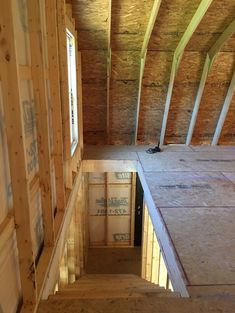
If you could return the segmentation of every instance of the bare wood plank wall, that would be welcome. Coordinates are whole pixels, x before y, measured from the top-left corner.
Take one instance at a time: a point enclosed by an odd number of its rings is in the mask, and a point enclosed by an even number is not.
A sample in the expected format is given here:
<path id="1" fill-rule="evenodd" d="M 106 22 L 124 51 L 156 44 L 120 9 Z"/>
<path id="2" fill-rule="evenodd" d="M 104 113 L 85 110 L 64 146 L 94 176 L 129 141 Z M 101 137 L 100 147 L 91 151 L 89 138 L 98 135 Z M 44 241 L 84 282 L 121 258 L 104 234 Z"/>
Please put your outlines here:
<path id="1" fill-rule="evenodd" d="M 149 214 L 146 204 L 144 208 L 143 231 L 142 257 L 141 277 L 149 281 L 167 289 L 172 289 L 171 283 L 169 277 L 168 271 L 163 257 L 163 253 L 160 248 L 156 234 L 154 230 L 150 215 Z"/>
<path id="2" fill-rule="evenodd" d="M 68 83 L 66 79 L 67 67 L 67 51 L 61 49 L 61 42 L 66 45 L 66 28 L 77 37 L 71 11 L 71 6 L 66 6 L 64 1 L 48 0 L 42 1 L 36 0 L 24 2 L 13 0 L 0 2 L 0 148 L 0 177 L 1 187 L 0 198 L 3 205 L 0 209 L 0 249 L 1 253 L 0 284 L 0 295 L 1 309 L 5 312 L 14 312 L 22 306 L 22 312 L 34 312 L 43 291 L 48 271 L 53 271 L 49 267 L 61 258 L 63 249 L 55 255 L 55 247 L 64 241 L 58 241 L 63 228 L 70 223 L 70 217 L 76 206 L 80 215 L 81 207 L 78 203 L 77 193 L 82 180 L 81 171 L 81 155 L 83 146 L 82 127 L 81 60 L 77 52 L 78 122 L 79 128 L 79 141 L 76 149 L 72 157 L 67 141 L 70 145 L 70 123 L 68 93 Z M 66 20 L 62 23 L 58 17 L 62 9 Z M 5 284 L 9 279 L 9 285 Z"/>
<path id="3" fill-rule="evenodd" d="M 80 0 L 71 0 L 73 7 L 73 15 L 76 21 L 80 41 L 79 45 L 82 50 L 82 64 L 83 68 L 85 143 L 90 144 L 132 144 L 136 142 L 140 144 L 155 144 L 163 133 L 161 141 L 167 144 L 176 143 L 184 144 L 188 142 L 187 136 L 195 105 L 197 101 L 197 90 L 202 93 L 201 105 L 192 136 L 191 144 L 211 144 L 212 140 L 232 77 L 234 64 L 234 34 L 226 38 L 214 63 L 211 69 L 211 73 L 205 80 L 205 90 L 199 89 L 203 70 L 203 65 L 208 52 L 233 20 L 235 7 L 234 1 L 226 0 L 192 0 L 137 1 L 121 0 L 117 1 L 103 0 L 86 1 Z M 234 144 L 235 140 L 234 125 L 234 95 L 222 128 L 219 144 Z M 183 43 L 187 44 L 181 52 L 181 62 L 173 62 L 173 55 L 189 24 L 191 28 L 194 15 L 201 16 L 194 24 L 195 28 Z M 150 38 L 147 45 L 146 62 L 141 51 L 142 47 L 146 45 L 146 38 Z M 164 109 L 167 102 L 167 109 L 164 119 Z M 172 65 L 174 69 L 170 76 Z M 178 69 L 174 70 L 177 63 Z"/>

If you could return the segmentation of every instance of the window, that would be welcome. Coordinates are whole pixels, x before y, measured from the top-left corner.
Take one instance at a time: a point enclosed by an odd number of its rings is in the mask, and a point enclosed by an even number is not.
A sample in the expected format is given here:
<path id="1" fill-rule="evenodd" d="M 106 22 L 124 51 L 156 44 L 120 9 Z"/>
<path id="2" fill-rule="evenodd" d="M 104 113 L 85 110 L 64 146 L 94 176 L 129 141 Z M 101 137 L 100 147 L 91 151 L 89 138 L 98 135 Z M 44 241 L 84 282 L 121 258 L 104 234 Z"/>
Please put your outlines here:
<path id="1" fill-rule="evenodd" d="M 67 28 L 66 34 L 67 32 L 67 52 L 68 74 L 68 82 L 69 98 L 69 102 L 70 124 L 70 140 L 71 152 L 71 156 L 73 155 L 76 149 L 78 142 L 78 126 L 77 105 L 77 89 L 76 68 L 75 43 L 75 39 L 68 29 Z"/>

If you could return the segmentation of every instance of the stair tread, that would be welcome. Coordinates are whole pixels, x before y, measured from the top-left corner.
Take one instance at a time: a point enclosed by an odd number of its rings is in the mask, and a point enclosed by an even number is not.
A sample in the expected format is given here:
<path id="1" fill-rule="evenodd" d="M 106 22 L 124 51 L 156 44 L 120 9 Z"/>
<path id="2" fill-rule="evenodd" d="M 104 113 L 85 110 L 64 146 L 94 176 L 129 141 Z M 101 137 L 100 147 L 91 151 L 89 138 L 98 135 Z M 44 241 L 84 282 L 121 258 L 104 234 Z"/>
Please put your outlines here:
<path id="1" fill-rule="evenodd" d="M 209 313 L 235 313 L 235 304 L 232 302 L 210 300 L 179 298 L 166 298 L 168 299 L 154 297 L 148 298 L 143 297 L 141 298 L 117 299 L 93 299 L 95 300 L 88 299 L 84 300 L 80 299 L 63 299 L 45 300 L 41 302 L 38 309 L 38 313 L 95 313 L 99 312 L 120 313 L 138 312 L 145 313 L 196 313 Z"/>
<path id="2" fill-rule="evenodd" d="M 139 290 L 135 291 L 123 291 L 107 292 L 109 291 L 102 292 L 104 291 L 96 292 L 82 292 L 73 294 L 69 293 L 68 294 L 62 293 L 54 295 L 49 297 L 49 299 L 108 299 L 123 298 L 127 298 L 136 297 L 134 298 L 151 296 L 153 295 L 157 297 L 167 297 L 165 298 L 174 297 L 178 297 L 178 294 L 174 293 L 159 292 L 148 290 L 142 291 Z"/>

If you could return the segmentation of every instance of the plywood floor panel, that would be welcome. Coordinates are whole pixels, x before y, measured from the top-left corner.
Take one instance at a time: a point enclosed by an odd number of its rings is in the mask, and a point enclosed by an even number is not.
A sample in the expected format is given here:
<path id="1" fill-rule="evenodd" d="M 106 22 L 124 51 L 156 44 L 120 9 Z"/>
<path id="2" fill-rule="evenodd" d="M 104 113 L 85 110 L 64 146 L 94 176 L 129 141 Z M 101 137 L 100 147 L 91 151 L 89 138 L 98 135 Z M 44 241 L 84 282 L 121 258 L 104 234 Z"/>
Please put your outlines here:
<path id="1" fill-rule="evenodd" d="M 181 262 L 186 273 L 190 285 L 198 285 L 235 284 L 235 231 L 235 207 L 227 208 L 167 208 L 161 209 L 161 212 L 179 256 Z"/>

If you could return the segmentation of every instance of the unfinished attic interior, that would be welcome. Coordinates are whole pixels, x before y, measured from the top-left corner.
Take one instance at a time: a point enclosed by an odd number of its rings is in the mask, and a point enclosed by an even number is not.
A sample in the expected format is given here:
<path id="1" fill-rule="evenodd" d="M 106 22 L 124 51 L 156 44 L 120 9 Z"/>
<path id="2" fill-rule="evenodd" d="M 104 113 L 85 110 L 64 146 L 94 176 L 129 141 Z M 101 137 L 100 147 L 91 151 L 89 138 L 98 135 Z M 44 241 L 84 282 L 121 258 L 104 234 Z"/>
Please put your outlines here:
<path id="1" fill-rule="evenodd" d="M 0 0 L 0 313 L 127 313 L 131 312 L 154 313 L 235 313 L 235 43 L 235 0 Z"/>

